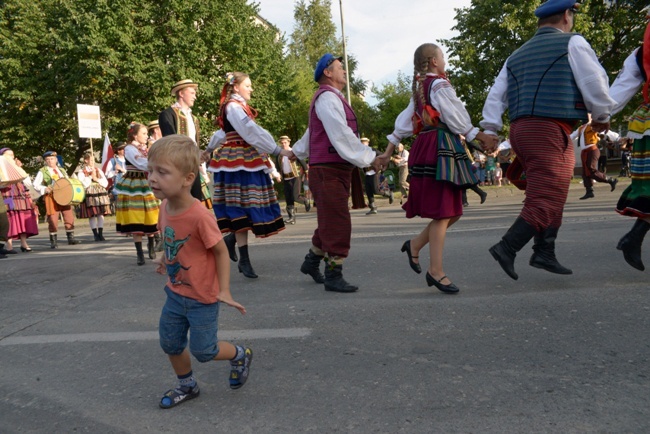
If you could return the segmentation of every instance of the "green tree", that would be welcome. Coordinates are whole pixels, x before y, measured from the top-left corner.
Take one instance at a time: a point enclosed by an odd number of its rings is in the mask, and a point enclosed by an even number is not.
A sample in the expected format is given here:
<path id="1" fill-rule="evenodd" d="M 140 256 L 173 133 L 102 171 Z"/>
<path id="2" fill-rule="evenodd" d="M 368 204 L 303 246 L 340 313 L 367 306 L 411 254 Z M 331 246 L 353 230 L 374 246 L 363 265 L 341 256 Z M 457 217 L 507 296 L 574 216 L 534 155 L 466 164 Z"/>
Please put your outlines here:
<path id="1" fill-rule="evenodd" d="M 456 24 L 453 29 L 459 32 L 458 36 L 441 42 L 449 49 L 450 77 L 459 96 L 465 103 L 474 122 L 480 121 L 482 108 L 490 88 L 508 56 L 533 35 L 537 29 L 537 20 L 533 13 L 541 2 L 520 0 L 474 0 L 470 7 L 456 9 Z M 576 15 L 575 31 L 582 33 L 591 44 L 611 78 L 619 71 L 625 58 L 638 44 L 642 37 L 645 26 L 644 15 L 639 11 L 647 4 L 641 1 L 613 2 L 594 0 L 587 0 L 582 5 L 581 12 Z"/>
<path id="2" fill-rule="evenodd" d="M 217 2 L 190 0 L 10 0 L 4 2 L 0 15 L 0 89 L 7 96 L 0 110 L 1 146 L 17 147 L 22 158 L 40 155 L 45 148 L 52 148 L 62 153 L 68 162 L 78 159 L 86 145 L 75 140 L 77 135 L 76 107 L 78 103 L 99 105 L 102 113 L 102 125 L 114 140 L 124 140 L 128 124 L 132 121 L 148 122 L 173 101 L 169 93 L 172 83 L 183 78 L 191 78 L 199 83 L 199 97 L 193 110 L 200 120 L 205 140 L 213 129 L 212 123 L 218 112 L 219 96 L 225 72 L 235 70 L 249 73 L 257 88 L 252 103 L 261 113 L 259 122 L 273 133 L 283 131 L 282 107 L 289 101 L 292 91 L 291 80 L 283 71 L 284 40 L 278 38 L 278 29 L 254 23 L 259 9 L 245 0 L 225 0 Z"/>

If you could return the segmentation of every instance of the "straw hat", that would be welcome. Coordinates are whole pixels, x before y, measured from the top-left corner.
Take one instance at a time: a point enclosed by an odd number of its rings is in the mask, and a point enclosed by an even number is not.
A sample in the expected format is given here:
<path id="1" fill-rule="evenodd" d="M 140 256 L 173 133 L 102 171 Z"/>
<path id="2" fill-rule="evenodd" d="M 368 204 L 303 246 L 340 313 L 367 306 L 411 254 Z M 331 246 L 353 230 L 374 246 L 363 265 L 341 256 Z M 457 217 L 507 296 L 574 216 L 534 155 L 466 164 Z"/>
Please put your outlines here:
<path id="1" fill-rule="evenodd" d="M 198 88 L 198 84 L 194 82 L 190 79 L 185 79 L 177 82 L 172 86 L 171 91 L 171 96 L 177 96 L 177 92 L 183 89 L 190 87 Z"/>

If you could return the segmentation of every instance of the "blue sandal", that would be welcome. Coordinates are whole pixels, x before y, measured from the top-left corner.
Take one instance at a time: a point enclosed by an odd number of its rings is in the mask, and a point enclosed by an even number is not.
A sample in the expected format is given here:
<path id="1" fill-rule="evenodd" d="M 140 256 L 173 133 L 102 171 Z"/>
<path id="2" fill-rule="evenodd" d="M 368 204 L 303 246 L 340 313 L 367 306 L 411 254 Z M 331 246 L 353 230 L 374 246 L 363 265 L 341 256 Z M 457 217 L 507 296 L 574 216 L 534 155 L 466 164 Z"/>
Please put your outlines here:
<path id="1" fill-rule="evenodd" d="M 231 362 L 231 371 L 229 379 L 230 387 L 233 390 L 241 388 L 246 382 L 249 374 L 249 370 L 251 362 L 253 357 L 253 353 L 251 348 L 246 348 L 244 353 L 244 357 L 240 360 L 236 362 Z"/>
<path id="2" fill-rule="evenodd" d="M 160 408 L 167 409 L 171 408 L 185 401 L 198 397 L 200 393 L 199 385 L 196 386 L 188 390 L 184 390 L 184 388 L 177 388 L 168 390 L 163 396 L 159 404 Z"/>

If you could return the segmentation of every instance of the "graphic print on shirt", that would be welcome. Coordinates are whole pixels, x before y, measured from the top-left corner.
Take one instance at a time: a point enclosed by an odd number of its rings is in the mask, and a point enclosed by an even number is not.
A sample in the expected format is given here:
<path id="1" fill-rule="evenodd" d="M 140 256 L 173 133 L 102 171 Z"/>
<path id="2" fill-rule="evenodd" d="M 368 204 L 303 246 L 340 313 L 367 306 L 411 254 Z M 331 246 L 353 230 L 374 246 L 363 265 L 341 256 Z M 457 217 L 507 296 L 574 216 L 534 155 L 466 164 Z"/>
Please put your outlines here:
<path id="1" fill-rule="evenodd" d="M 181 240 L 175 240 L 175 231 L 172 227 L 166 226 L 164 232 L 165 265 L 167 273 L 172 284 L 177 285 L 189 285 L 189 283 L 185 283 L 181 280 L 177 280 L 180 270 L 189 270 L 192 266 L 185 267 L 178 261 L 177 257 L 179 252 L 186 242 L 190 239 L 190 235 Z"/>

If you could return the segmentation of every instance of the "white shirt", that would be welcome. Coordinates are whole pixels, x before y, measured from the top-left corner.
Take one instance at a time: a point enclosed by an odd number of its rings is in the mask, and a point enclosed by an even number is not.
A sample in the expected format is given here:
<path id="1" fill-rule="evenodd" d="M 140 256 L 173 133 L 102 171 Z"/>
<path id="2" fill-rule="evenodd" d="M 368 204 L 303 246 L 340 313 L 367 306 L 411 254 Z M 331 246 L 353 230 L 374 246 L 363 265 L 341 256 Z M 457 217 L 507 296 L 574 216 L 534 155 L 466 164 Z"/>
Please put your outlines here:
<path id="1" fill-rule="evenodd" d="M 46 194 L 46 189 L 52 185 L 44 185 L 43 182 L 44 180 L 43 173 L 39 170 L 34 180 L 33 185 L 34 189 L 38 191 L 42 195 Z M 56 179 L 65 178 L 66 176 L 61 168 L 58 167 L 54 169 L 48 166 L 47 169 L 52 179 Z"/>
<path id="2" fill-rule="evenodd" d="M 586 143 L 586 138 L 585 140 L 584 133 L 587 128 L 582 126 L 575 130 L 570 136 L 574 144 L 579 147 L 581 151 L 589 147 L 596 146 L 599 142 L 593 143 Z M 618 140 L 620 136 L 616 132 L 609 130 L 605 135 L 610 141 L 614 141 Z M 600 140 L 600 137 L 597 138 Z"/>
<path id="3" fill-rule="evenodd" d="M 344 107 L 342 102 L 338 95 L 343 96 L 341 92 L 330 86 L 326 86 L 333 92 L 324 92 L 317 98 L 314 107 L 316 115 L 322 123 L 326 133 L 330 142 L 341 158 L 356 166 L 361 168 L 370 166 L 376 157 L 376 152 L 369 147 L 361 143 L 360 139 L 348 125 Z M 309 127 L 299 141 L 297 141 L 292 148 L 293 153 L 298 158 L 303 160 L 309 157 L 310 150 L 309 135 Z"/>
<path id="4" fill-rule="evenodd" d="M 465 135 L 467 141 L 472 141 L 480 130 L 473 126 L 469 114 L 464 105 L 457 96 L 454 89 L 446 79 L 438 78 L 432 83 L 429 97 L 432 105 L 436 110 L 440 112 L 440 120 L 448 126 L 452 133 Z M 415 109 L 415 104 L 412 96 L 410 102 L 405 110 L 400 113 L 396 120 L 393 133 L 386 137 L 393 144 L 397 146 L 402 139 L 413 135 L 413 128 L 412 119 Z M 435 74 L 427 74 L 428 77 Z"/>
<path id="5" fill-rule="evenodd" d="M 398 153 L 398 155 L 400 158 L 400 159 L 398 163 L 398 167 L 408 166 L 406 165 L 408 165 L 409 151 L 408 151 L 405 149 L 403 149 L 403 151 Z"/>
<path id="6" fill-rule="evenodd" d="M 644 82 L 642 74 L 636 61 L 637 48 L 633 53 L 626 58 L 622 69 L 617 76 L 610 89 L 610 96 L 617 102 L 612 112 L 613 115 L 621 111 L 626 105 L 637 93 Z"/>
<path id="7" fill-rule="evenodd" d="M 140 151 L 135 144 L 128 144 L 125 148 L 125 158 L 135 167 L 139 170 L 143 171 L 147 171 L 148 160 Z"/>
<path id="8" fill-rule="evenodd" d="M 606 72 L 600 64 L 593 50 L 587 41 L 581 35 L 574 35 L 569 39 L 568 48 L 568 60 L 578 88 L 582 96 L 587 109 L 591 113 L 593 121 L 603 123 L 609 121 L 612 110 L 616 103 L 609 95 L 608 85 L 609 81 Z M 483 108 L 483 120 L 479 123 L 486 133 L 496 134 L 503 126 L 502 116 L 508 106 L 507 99 L 508 81 L 507 60 L 504 65 L 491 88 Z"/>
<path id="9" fill-rule="evenodd" d="M 91 176 L 86 175 L 83 169 L 77 173 L 77 178 L 81 181 L 84 188 L 88 188 L 93 181 Z M 97 183 L 105 188 L 108 186 L 108 181 L 104 173 L 99 167 L 95 167 L 98 173 L 99 177 Z"/>
<path id="10" fill-rule="evenodd" d="M 256 123 L 253 119 L 248 116 L 243 107 L 236 103 L 231 103 L 226 106 L 226 115 L 227 119 L 238 134 L 249 144 L 257 149 L 261 153 L 277 155 L 281 152 L 281 148 L 277 145 L 270 133 Z M 208 146 L 208 150 L 213 151 L 225 142 L 226 134 L 224 130 L 219 130 L 213 134 Z M 245 100 L 234 93 L 233 97 L 244 104 L 246 104 Z"/>

